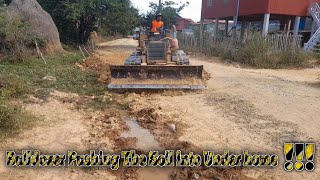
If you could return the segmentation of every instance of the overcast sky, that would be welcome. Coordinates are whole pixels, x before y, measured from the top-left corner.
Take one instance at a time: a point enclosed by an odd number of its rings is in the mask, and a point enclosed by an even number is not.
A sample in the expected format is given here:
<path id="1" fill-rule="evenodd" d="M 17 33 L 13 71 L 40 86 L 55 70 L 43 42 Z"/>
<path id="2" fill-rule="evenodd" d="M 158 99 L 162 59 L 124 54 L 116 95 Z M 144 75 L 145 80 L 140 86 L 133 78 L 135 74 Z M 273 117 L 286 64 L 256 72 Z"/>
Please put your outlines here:
<path id="1" fill-rule="evenodd" d="M 201 11 L 201 6 L 202 0 L 189 0 L 187 1 L 191 4 L 189 6 L 184 9 L 181 13 L 181 16 L 185 18 L 189 18 L 194 20 L 195 21 L 200 21 Z M 131 1 L 135 7 L 144 12 L 148 11 L 149 6 L 149 2 L 159 3 L 159 0 L 131 0 Z M 185 2 L 188 0 L 179 0 L 175 2 L 181 2 L 179 1 Z"/>

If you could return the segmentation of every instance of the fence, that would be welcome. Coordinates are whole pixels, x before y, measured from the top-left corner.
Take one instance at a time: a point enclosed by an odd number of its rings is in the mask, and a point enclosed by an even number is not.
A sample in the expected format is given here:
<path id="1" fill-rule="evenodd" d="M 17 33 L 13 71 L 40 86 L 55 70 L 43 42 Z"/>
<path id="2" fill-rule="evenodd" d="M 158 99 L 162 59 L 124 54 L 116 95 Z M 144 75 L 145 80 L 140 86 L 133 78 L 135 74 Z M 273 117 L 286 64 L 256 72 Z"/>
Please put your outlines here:
<path id="1" fill-rule="evenodd" d="M 263 37 L 260 33 L 254 33 L 250 35 L 245 36 L 243 40 L 241 40 L 238 38 L 234 38 L 230 37 L 222 36 L 215 37 L 213 33 L 204 33 L 202 42 L 200 36 L 201 35 L 182 33 L 178 33 L 178 37 L 181 48 L 188 50 L 198 51 L 203 52 L 203 51 L 207 52 L 208 48 L 215 46 L 224 46 L 220 48 L 226 48 L 235 50 L 239 49 L 245 45 L 249 41 L 254 41 L 258 44 L 265 43 L 270 50 L 277 51 L 298 51 L 301 49 L 302 41 L 302 35 L 294 36 L 296 35 L 275 34 L 271 34 Z"/>

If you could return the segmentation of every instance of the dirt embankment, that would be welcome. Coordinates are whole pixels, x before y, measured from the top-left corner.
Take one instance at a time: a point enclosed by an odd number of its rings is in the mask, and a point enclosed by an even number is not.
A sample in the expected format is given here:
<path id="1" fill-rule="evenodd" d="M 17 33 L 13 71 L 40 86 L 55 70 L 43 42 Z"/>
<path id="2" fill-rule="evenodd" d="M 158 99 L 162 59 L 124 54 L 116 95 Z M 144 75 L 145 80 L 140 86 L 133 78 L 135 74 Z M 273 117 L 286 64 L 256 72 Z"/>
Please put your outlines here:
<path id="1" fill-rule="evenodd" d="M 126 39 L 118 39 L 120 40 L 110 41 L 112 42 L 98 44 L 98 49 L 93 56 L 84 62 L 81 66 L 81 67 L 85 67 L 90 70 L 97 72 L 100 76 L 101 77 L 97 80 L 101 83 L 107 84 L 110 83 L 111 74 L 110 69 L 110 65 L 123 65 L 125 61 L 131 54 L 135 49 L 135 42 L 129 41 L 131 42 L 126 42 Z"/>

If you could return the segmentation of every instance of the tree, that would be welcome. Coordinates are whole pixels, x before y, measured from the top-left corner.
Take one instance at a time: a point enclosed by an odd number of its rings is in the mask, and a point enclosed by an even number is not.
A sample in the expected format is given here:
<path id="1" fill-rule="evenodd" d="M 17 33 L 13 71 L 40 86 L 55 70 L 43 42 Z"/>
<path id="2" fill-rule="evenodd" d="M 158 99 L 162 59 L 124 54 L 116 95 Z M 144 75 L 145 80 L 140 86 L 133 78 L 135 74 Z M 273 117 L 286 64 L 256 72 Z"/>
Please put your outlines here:
<path id="1" fill-rule="evenodd" d="M 138 10 L 133 7 L 130 0 L 62 0 L 58 1 L 54 0 L 39 0 L 39 2 L 42 6 L 53 18 L 60 32 L 62 41 L 66 43 L 83 43 L 87 40 L 90 35 L 91 31 L 102 31 L 112 35 L 118 34 L 127 35 L 138 23 Z"/>
<path id="2" fill-rule="evenodd" d="M 187 6 L 189 5 L 189 2 L 184 3 L 182 2 L 177 3 L 173 1 L 165 1 L 160 7 L 159 4 L 153 3 L 151 2 L 149 6 L 150 8 L 150 12 L 149 10 L 146 14 L 142 14 L 140 18 L 140 25 L 145 26 L 151 27 L 151 24 L 152 22 L 155 18 L 156 14 L 161 13 L 164 17 L 164 22 L 166 30 L 167 29 L 169 29 L 174 25 L 178 26 L 177 17 L 179 17 L 179 13 Z"/>
<path id="3" fill-rule="evenodd" d="M 0 0 L 0 7 L 7 6 L 9 5 L 12 0 Z"/>

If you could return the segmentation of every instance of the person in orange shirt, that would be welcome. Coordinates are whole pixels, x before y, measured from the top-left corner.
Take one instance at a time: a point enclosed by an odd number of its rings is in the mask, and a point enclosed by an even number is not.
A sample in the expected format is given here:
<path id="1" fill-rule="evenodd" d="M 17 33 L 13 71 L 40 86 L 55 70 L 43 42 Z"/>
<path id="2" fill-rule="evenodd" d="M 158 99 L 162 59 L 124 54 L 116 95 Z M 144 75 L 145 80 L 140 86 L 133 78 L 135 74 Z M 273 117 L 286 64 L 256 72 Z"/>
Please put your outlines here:
<path id="1" fill-rule="evenodd" d="M 163 19 L 163 15 L 160 13 L 156 15 L 156 20 L 153 20 L 152 23 L 152 30 L 150 30 L 154 33 L 158 33 L 160 29 L 164 27 L 164 24 L 162 20 Z"/>

